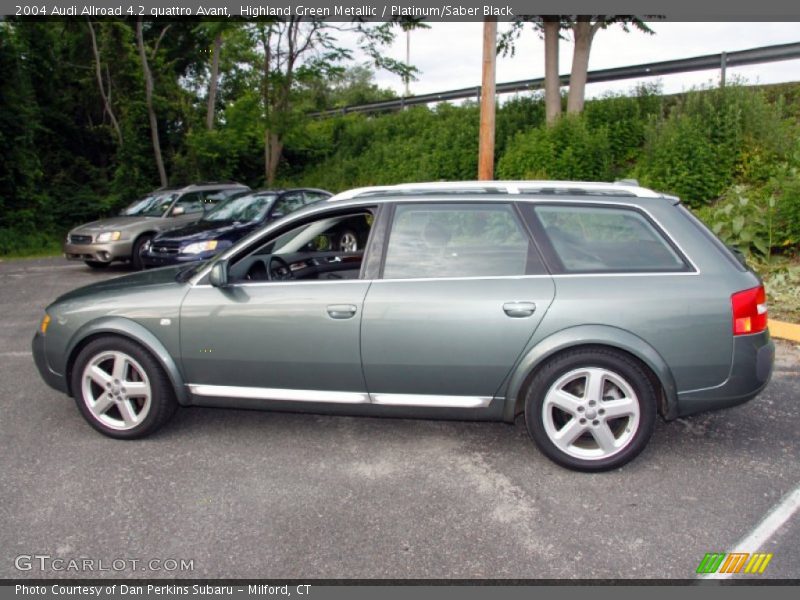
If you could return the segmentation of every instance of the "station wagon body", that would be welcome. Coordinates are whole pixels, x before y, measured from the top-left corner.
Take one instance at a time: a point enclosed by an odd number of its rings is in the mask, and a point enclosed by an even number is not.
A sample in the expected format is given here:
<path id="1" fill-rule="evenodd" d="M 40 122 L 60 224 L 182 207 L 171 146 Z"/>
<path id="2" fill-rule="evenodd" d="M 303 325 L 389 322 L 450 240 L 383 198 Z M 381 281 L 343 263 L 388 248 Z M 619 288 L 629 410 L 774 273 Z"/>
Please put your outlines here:
<path id="1" fill-rule="evenodd" d="M 105 434 L 121 438 L 140 437 L 158 428 L 178 405 L 254 408 L 357 415 L 513 421 L 521 414 L 535 442 L 547 456 L 570 469 L 601 470 L 621 466 L 645 447 L 659 413 L 665 420 L 739 404 L 755 397 L 769 381 L 775 351 L 766 326 L 766 307 L 762 283 L 675 198 L 630 185 L 553 182 L 481 182 L 357 189 L 301 210 L 252 234 L 210 261 L 191 267 L 170 267 L 117 278 L 70 292 L 51 304 L 33 342 L 35 361 L 46 382 L 73 397 L 90 424 Z M 363 214 L 371 226 L 366 247 L 356 253 L 320 247 L 317 240 L 340 221 Z"/>

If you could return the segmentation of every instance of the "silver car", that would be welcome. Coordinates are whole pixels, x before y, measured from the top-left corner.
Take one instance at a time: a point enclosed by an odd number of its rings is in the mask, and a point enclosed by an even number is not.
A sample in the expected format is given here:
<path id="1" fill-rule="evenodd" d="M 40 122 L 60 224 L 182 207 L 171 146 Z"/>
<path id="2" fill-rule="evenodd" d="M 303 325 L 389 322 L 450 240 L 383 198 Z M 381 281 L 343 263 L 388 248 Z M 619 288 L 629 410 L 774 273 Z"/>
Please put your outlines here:
<path id="1" fill-rule="evenodd" d="M 234 194 L 247 192 L 251 189 L 243 184 L 210 182 L 177 188 L 161 189 L 133 202 L 116 217 L 98 220 L 80 226 L 70 231 L 64 244 L 64 254 L 67 259 L 84 261 L 91 268 L 103 268 L 115 261 L 127 261 L 137 270 L 143 267 L 140 255 L 143 248 L 158 232 L 187 225 L 200 219 L 206 210 Z"/>
<path id="2" fill-rule="evenodd" d="M 534 181 L 428 184 L 354 190 L 300 210 L 253 233 L 209 261 L 192 266 L 164 268 L 102 282 L 70 292 L 51 304 L 33 341 L 34 359 L 44 379 L 53 387 L 74 397 L 82 414 L 95 429 L 117 439 L 148 435 L 166 422 L 178 406 L 214 406 L 401 417 L 513 421 L 522 416 L 534 443 L 553 461 L 573 469 L 596 471 L 619 467 L 640 454 L 650 438 L 658 415 L 668 421 L 697 412 L 733 406 L 754 398 L 769 382 L 774 358 L 762 282 L 675 198 L 633 185 Z M 361 215 L 369 227 L 366 247 L 353 252 L 323 243 L 327 233 Z"/>

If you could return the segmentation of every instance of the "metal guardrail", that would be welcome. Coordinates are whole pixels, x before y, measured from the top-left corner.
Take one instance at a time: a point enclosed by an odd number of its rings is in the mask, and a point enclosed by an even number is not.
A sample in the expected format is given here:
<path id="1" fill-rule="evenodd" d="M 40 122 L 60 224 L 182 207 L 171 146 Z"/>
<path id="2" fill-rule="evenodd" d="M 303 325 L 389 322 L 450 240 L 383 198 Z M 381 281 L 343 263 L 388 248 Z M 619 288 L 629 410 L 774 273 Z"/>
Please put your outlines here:
<path id="1" fill-rule="evenodd" d="M 726 68 L 731 67 L 795 59 L 800 58 L 800 42 L 768 46 L 739 51 L 729 52 L 637 65 L 597 70 L 588 72 L 587 83 L 593 83 L 672 74 L 715 69 L 721 69 L 721 84 L 725 83 Z M 405 97 L 384 101 L 310 113 L 311 117 L 320 117 L 340 115 L 351 113 L 366 113 L 390 110 L 398 110 L 409 106 L 469 98 L 480 99 L 481 85 L 466 88 Z M 496 84 L 496 94 L 503 94 L 543 89 L 544 77 Z M 562 87 L 569 82 L 569 74 L 561 74 L 560 79 Z"/>

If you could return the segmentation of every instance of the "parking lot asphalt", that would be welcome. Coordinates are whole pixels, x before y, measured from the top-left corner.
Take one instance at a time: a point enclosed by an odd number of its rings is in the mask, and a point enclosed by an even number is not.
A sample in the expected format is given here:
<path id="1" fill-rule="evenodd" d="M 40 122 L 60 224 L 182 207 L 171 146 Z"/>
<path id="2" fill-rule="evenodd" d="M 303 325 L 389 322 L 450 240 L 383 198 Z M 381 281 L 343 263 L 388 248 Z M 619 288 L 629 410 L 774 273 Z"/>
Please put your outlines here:
<path id="1" fill-rule="evenodd" d="M 59 259 L 0 261 L 0 578 L 83 577 L 408 578 L 692 578 L 704 553 L 730 551 L 783 497 L 800 485 L 800 347 L 778 341 L 776 372 L 767 390 L 754 401 L 735 408 L 659 424 L 646 451 L 622 470 L 601 474 L 584 474 L 563 470 L 538 453 L 521 422 L 508 424 L 338 417 L 198 408 L 180 410 L 172 422 L 150 439 L 128 442 L 107 439 L 85 424 L 72 400 L 43 384 L 30 355 L 30 341 L 46 305 L 68 289 L 128 272 L 122 267 L 99 272 Z M 192 571 L 130 569 L 86 572 L 17 570 L 14 559 L 21 555 L 111 560 L 193 560 Z M 775 554 L 763 577 L 800 578 L 800 525 L 797 513 L 761 549 Z"/>

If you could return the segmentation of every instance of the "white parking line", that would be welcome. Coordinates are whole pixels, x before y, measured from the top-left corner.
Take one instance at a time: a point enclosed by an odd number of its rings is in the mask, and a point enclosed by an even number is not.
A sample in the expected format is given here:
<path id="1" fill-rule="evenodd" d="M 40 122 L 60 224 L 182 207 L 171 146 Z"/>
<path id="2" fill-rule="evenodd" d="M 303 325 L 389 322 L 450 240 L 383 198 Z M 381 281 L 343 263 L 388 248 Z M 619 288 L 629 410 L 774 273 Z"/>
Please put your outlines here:
<path id="1" fill-rule="evenodd" d="M 800 507 L 800 486 L 798 486 L 777 505 L 766 516 L 747 536 L 742 539 L 730 553 L 752 553 L 758 550 L 786 523 L 790 520 Z M 725 579 L 731 577 L 732 573 L 713 573 L 701 576 L 702 579 Z"/>
<path id="2" fill-rule="evenodd" d="M 33 352 L 27 351 L 18 351 L 16 352 L 12 351 L 7 352 L 0 352 L 0 357 L 24 357 L 31 356 Z"/>

